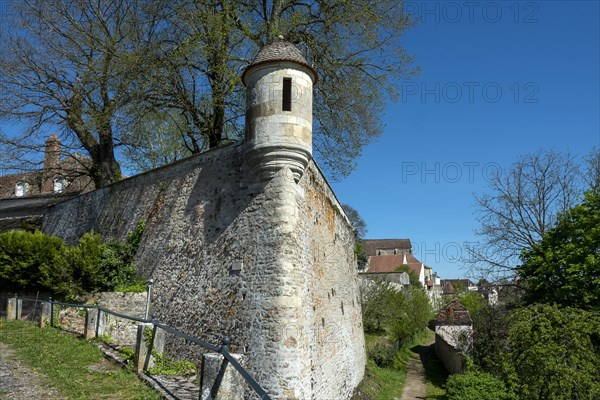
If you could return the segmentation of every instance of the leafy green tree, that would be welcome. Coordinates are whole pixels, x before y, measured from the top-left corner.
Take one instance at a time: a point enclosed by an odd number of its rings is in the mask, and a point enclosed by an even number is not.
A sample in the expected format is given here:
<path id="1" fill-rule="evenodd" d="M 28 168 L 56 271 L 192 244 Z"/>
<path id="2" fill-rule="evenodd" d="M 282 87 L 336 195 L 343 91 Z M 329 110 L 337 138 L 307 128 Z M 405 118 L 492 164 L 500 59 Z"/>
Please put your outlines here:
<path id="1" fill-rule="evenodd" d="M 569 307 L 561 308 L 556 305 L 533 305 L 516 311 L 510 319 L 509 338 L 509 345 L 503 353 L 503 373 L 506 380 L 521 400 L 570 400 L 574 399 L 589 400 L 600 398 L 600 319 L 597 314 Z"/>
<path id="2" fill-rule="evenodd" d="M 357 258 L 357 265 L 359 269 L 364 268 L 368 261 L 368 257 L 365 251 L 362 240 L 365 236 L 367 232 L 367 227 L 366 223 L 355 208 L 347 204 L 342 204 L 343 209 L 351 223 L 354 231 L 355 243 L 354 252 Z"/>
<path id="3" fill-rule="evenodd" d="M 433 317 L 431 306 L 427 295 L 423 287 L 411 285 L 408 292 L 401 293 L 399 298 L 400 306 L 396 313 L 395 317 L 391 322 L 390 330 L 393 336 L 403 345 L 407 344 L 418 334 L 426 329 L 428 322 Z"/>
<path id="4" fill-rule="evenodd" d="M 462 293 L 457 296 L 458 301 L 468 309 L 469 313 L 474 320 L 484 307 L 486 307 L 487 302 L 483 296 L 479 292 L 467 291 Z"/>
<path id="5" fill-rule="evenodd" d="M 589 191 L 585 196 L 584 202 L 561 215 L 556 226 L 545 233 L 540 241 L 522 255 L 523 264 L 518 268 L 519 275 L 524 279 L 526 286 L 526 299 L 530 302 L 557 303 L 562 305 L 592 310 L 600 310 L 600 240 L 600 191 Z"/>
<path id="6" fill-rule="evenodd" d="M 403 304 L 402 294 L 394 289 L 391 283 L 386 279 L 382 277 L 372 279 L 362 279 L 359 286 L 363 324 L 365 332 L 369 333 L 378 334 L 385 333 L 392 322 L 398 315 Z"/>
<path id="7" fill-rule="evenodd" d="M 473 350 L 471 356 L 475 365 L 482 371 L 490 373 L 497 376 L 502 376 L 502 352 L 506 350 L 509 346 L 508 341 L 508 319 L 514 310 L 502 305 L 487 305 L 482 308 L 472 317 L 473 321 Z"/>
<path id="8" fill-rule="evenodd" d="M 407 273 L 409 277 L 409 281 L 412 286 L 422 287 L 422 283 L 420 282 L 419 277 L 416 272 L 410 269 L 408 265 L 400 265 L 394 270 L 397 272 L 403 272 Z"/>
<path id="9" fill-rule="evenodd" d="M 398 290 L 384 277 L 373 279 L 363 279 L 360 286 L 361 306 L 363 314 L 363 323 L 365 332 L 379 335 L 384 334 L 398 341 L 403 345 L 409 342 L 420 332 L 426 329 L 428 322 L 432 316 L 432 311 L 426 292 L 420 287 L 411 287 L 408 292 L 402 292 Z"/>

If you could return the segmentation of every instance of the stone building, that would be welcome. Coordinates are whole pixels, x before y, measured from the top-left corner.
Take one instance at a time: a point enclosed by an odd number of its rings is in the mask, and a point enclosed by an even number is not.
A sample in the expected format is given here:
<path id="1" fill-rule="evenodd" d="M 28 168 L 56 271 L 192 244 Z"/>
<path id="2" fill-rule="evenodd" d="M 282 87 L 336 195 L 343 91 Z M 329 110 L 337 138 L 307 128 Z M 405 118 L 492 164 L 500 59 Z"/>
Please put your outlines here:
<path id="1" fill-rule="evenodd" d="M 446 308 L 441 310 L 437 318 L 434 323 L 435 327 L 435 351 L 437 356 L 444 365 L 447 371 L 451 373 L 459 373 L 464 371 L 466 356 L 471 352 L 473 331 L 471 318 L 468 309 L 454 299 Z"/>
<path id="2" fill-rule="evenodd" d="M 61 145 L 57 135 L 50 135 L 45 144 L 45 148 L 43 169 L 34 171 L 0 176 L 0 199 L 6 199 L 25 198 L 35 196 L 43 196 L 72 193 L 81 193 L 94 190 L 94 184 L 87 174 L 87 168 L 90 162 L 89 158 L 76 154 L 66 154 L 61 158 Z"/>
<path id="3" fill-rule="evenodd" d="M 364 270 L 360 272 L 360 276 L 365 279 L 377 277 L 380 278 L 385 278 L 399 288 L 407 291 L 410 284 L 408 273 L 412 273 L 426 290 L 432 306 L 437 310 L 441 302 L 441 297 L 442 293 L 440 284 L 440 280 L 432 268 L 428 266 L 419 260 L 413 255 L 412 246 L 410 239 L 363 239 L 362 244 L 368 259 Z M 405 267 L 407 271 L 403 272 L 399 272 L 399 267 Z"/>
<path id="4" fill-rule="evenodd" d="M 446 295 L 454 295 L 466 291 L 477 291 L 478 287 L 469 279 L 443 279 L 440 283 L 442 288 L 443 294 Z"/>
<path id="5" fill-rule="evenodd" d="M 92 191 L 95 187 L 87 172 L 91 159 L 78 154 L 61 154 L 61 145 L 57 135 L 51 135 L 45 143 L 45 154 L 43 168 L 33 171 L 0 176 L 0 232 L 12 229 L 34 230 L 41 228 L 43 216 L 51 205 L 61 202 L 85 192 Z"/>
<path id="6" fill-rule="evenodd" d="M 353 229 L 338 200 L 312 157 L 312 91 L 318 75 L 294 45 L 284 41 L 277 41 L 263 48 L 241 76 L 247 90 L 246 134 L 243 142 L 215 149 L 85 194 L 46 209 L 43 224 L 44 231 L 75 243 L 85 232 L 93 229 L 107 239 L 124 239 L 140 220 L 145 220 L 145 228 L 135 260 L 141 276 L 154 279 L 153 308 L 159 320 L 209 342 L 219 343 L 225 334 L 231 338 L 231 349 L 245 357 L 244 365 L 274 399 L 348 399 L 362 378 L 366 361 L 358 290 Z M 167 337 L 167 351 L 178 357 L 193 359 L 199 355 L 188 343 Z"/>
<path id="7" fill-rule="evenodd" d="M 409 239 L 364 239 L 362 242 L 365 252 L 368 257 L 375 256 L 386 256 L 397 255 L 412 254 L 412 245 Z"/>

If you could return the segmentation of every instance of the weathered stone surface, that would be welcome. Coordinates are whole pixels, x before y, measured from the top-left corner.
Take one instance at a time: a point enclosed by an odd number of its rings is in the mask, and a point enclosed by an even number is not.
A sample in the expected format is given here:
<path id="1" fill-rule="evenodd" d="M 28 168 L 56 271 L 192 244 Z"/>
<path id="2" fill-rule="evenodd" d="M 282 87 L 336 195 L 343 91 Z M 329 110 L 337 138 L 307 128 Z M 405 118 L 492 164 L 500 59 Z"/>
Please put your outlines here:
<path id="1" fill-rule="evenodd" d="M 138 293 L 103 292 L 96 295 L 93 301 L 99 306 L 121 314 L 140 318 L 144 317 L 146 302 L 146 292 Z M 136 342 L 138 322 L 114 316 L 106 313 L 102 313 L 101 322 L 103 325 L 103 334 L 111 337 L 112 341 L 120 345 L 134 346 Z"/>
<path id="2" fill-rule="evenodd" d="M 6 316 L 7 320 L 20 320 L 22 313 L 22 306 L 23 300 L 15 297 L 7 299 Z"/>
<path id="3" fill-rule="evenodd" d="M 50 324 L 51 316 L 51 304 L 48 302 L 42 302 L 41 305 L 41 312 L 40 314 L 38 323 L 39 327 L 43 328 L 49 325 Z"/>
<path id="4" fill-rule="evenodd" d="M 290 169 L 296 182 L 301 178 L 312 154 L 312 87 L 313 83 L 310 69 L 294 63 L 263 62 L 258 66 L 251 68 L 246 80 L 247 90 L 246 131 L 247 148 L 246 159 L 249 166 L 258 180 L 263 181 L 271 179 L 283 168 Z M 283 102 L 283 80 L 290 80 L 290 110 L 282 110 Z"/>
<path id="5" fill-rule="evenodd" d="M 242 377 L 232 365 L 228 363 L 224 363 L 224 358 L 221 354 L 211 353 L 203 355 L 204 359 L 201 371 L 203 386 L 200 390 L 202 391 L 201 399 L 204 400 L 218 399 L 223 400 L 235 400 L 242 399 L 244 394 L 245 382 Z M 241 355 L 231 354 L 239 364 L 243 366 L 245 361 Z"/>
<path id="6" fill-rule="evenodd" d="M 73 242 L 92 228 L 108 239 L 124 239 L 141 218 L 147 222 L 136 260 L 141 276 L 154 278 L 153 308 L 159 320 L 190 334 L 216 344 L 226 335 L 232 339 L 231 351 L 246 356 L 248 370 L 273 398 L 298 399 L 348 399 L 364 373 L 365 356 L 351 226 L 322 174 L 311 160 L 298 184 L 289 168 L 283 168 L 270 180 L 258 184 L 244 165 L 244 144 L 217 149 L 124 181 L 55 206 L 45 217 L 43 230 Z M 167 335 L 166 351 L 176 357 L 200 361 L 198 349 L 186 342 Z"/>

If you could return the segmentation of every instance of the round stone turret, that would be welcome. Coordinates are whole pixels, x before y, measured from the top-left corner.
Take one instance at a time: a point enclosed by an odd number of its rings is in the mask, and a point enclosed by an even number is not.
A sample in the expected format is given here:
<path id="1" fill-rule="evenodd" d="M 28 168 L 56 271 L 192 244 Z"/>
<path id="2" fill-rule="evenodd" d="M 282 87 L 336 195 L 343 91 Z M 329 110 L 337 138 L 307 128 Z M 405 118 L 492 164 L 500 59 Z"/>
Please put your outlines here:
<path id="1" fill-rule="evenodd" d="M 259 181 L 271 179 L 282 167 L 289 167 L 296 181 L 300 179 L 312 155 L 312 89 L 317 77 L 316 71 L 311 67 L 298 49 L 292 44 L 282 39 L 264 47 L 242 75 L 242 80 L 246 87 L 247 98 L 246 119 L 246 140 L 248 147 L 246 154 L 246 162 Z"/>

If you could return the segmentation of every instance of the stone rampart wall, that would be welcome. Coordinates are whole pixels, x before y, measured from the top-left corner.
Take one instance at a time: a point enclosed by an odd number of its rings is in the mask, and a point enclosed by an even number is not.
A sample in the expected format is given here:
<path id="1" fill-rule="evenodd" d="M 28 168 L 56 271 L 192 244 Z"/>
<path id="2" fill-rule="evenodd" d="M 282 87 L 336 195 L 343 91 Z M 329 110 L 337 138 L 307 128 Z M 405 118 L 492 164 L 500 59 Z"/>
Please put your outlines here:
<path id="1" fill-rule="evenodd" d="M 211 151 L 87 194 L 53 207 L 44 219 L 44 230 L 74 243 L 86 232 L 93 229 L 106 238 L 123 240 L 142 218 L 147 224 L 135 259 L 141 276 L 154 279 L 153 307 L 158 319 L 182 331 L 216 344 L 226 335 L 232 339 L 232 351 L 246 355 L 248 370 L 273 398 L 298 399 L 349 398 L 364 373 L 365 353 L 351 227 L 338 202 L 318 168 L 312 162 L 297 184 L 290 169 L 283 168 L 269 182 L 257 183 L 244 166 L 244 145 L 236 145 Z M 167 336 L 167 351 L 179 357 L 193 359 L 198 358 L 198 350 L 185 342 Z"/>

